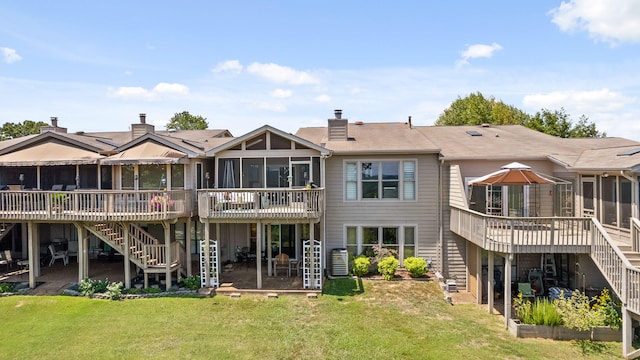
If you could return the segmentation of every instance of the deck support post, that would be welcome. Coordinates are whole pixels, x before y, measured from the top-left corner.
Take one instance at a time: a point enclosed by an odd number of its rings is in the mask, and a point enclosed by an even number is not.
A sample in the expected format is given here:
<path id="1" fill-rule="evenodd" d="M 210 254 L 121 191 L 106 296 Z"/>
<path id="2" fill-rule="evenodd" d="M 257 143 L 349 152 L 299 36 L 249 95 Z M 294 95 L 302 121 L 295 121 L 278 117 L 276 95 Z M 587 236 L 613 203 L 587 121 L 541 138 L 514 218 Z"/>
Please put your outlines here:
<path id="1" fill-rule="evenodd" d="M 34 289 L 36 285 L 36 277 L 39 276 L 40 268 L 39 239 L 37 227 L 33 222 L 28 222 L 27 225 L 28 230 L 28 234 L 29 270 L 29 288 Z"/>
<path id="2" fill-rule="evenodd" d="M 207 269 L 204 274 L 204 280 L 207 287 L 209 287 L 211 283 L 210 280 L 211 275 L 209 269 L 211 269 L 209 250 L 210 248 L 210 223 L 207 219 L 204 226 L 204 246 L 200 246 L 199 253 L 204 257 L 204 261 L 205 269 Z M 216 222 L 216 233 L 219 234 L 219 227 Z"/>
<path id="3" fill-rule="evenodd" d="M 76 229 L 78 242 L 78 282 L 80 283 L 83 279 L 88 278 L 89 258 L 89 238 L 86 231 L 81 223 L 73 223 Z"/>
<path id="4" fill-rule="evenodd" d="M 314 243 L 313 245 L 313 240 L 315 240 L 314 225 L 312 221 L 310 221 L 309 224 L 310 228 L 309 229 L 310 240 L 312 240 L 310 243 L 311 246 L 310 251 L 310 272 L 309 270 L 310 277 L 309 282 L 310 280 L 310 288 L 313 289 L 315 285 L 315 271 L 314 271 L 316 267 L 315 264 L 315 258 L 313 249 Z M 322 251 L 322 245 L 321 247 L 321 253 Z"/>
<path id="5" fill-rule="evenodd" d="M 192 266 L 191 245 L 190 247 L 191 241 L 191 220 L 192 219 L 188 218 L 185 221 L 185 248 L 187 275 L 189 278 L 192 274 Z"/>
<path id="6" fill-rule="evenodd" d="M 267 274 L 269 277 L 273 275 L 272 272 L 272 266 L 273 268 L 272 260 L 273 256 L 278 254 L 273 254 L 272 249 L 272 237 L 271 224 L 267 224 L 267 245 L 266 243 L 267 249 L 267 261 L 268 269 Z"/>
<path id="7" fill-rule="evenodd" d="M 131 285 L 131 277 L 130 254 L 130 235 L 129 226 L 126 224 L 121 224 L 125 230 L 123 233 L 124 237 L 124 269 L 125 283 L 124 285 L 126 289 L 130 289 Z"/>
<path id="8" fill-rule="evenodd" d="M 475 252 L 476 256 L 476 285 L 477 297 L 476 301 L 478 305 L 482 304 L 483 291 L 482 280 L 482 252 L 480 247 L 474 245 L 476 250 Z M 471 246 L 468 243 L 467 246 Z"/>
<path id="9" fill-rule="evenodd" d="M 256 285 L 257 289 L 262 289 L 261 263 L 261 250 L 262 228 L 262 222 L 258 221 L 256 225 L 256 262 L 257 268 Z M 270 248 L 271 233 L 270 228 L 270 224 L 268 233 L 269 238 L 268 247 Z"/>
<path id="10" fill-rule="evenodd" d="M 492 251 L 488 251 L 488 264 L 487 277 L 488 281 L 487 286 L 487 308 L 489 313 L 493 313 L 494 299 L 494 290 L 493 286 L 494 278 L 494 254 Z"/>
<path id="11" fill-rule="evenodd" d="M 171 272 L 172 260 L 171 248 L 170 225 L 164 220 L 162 223 L 164 230 L 165 249 L 166 253 L 166 260 L 165 258 L 166 265 L 166 269 L 165 274 L 166 282 L 165 286 L 167 291 L 171 286 L 172 276 Z"/>
<path id="12" fill-rule="evenodd" d="M 511 275 L 512 277 L 511 268 L 514 254 L 510 253 L 505 255 L 504 278 L 504 285 L 503 289 L 504 295 L 503 294 L 504 304 L 504 310 L 505 328 L 508 328 L 509 320 L 511 317 Z"/>
<path id="13" fill-rule="evenodd" d="M 627 309 L 626 305 L 623 304 L 621 309 L 622 315 L 622 346 L 623 356 L 627 357 L 626 356 L 632 352 L 633 331 L 632 320 L 630 312 Z"/>

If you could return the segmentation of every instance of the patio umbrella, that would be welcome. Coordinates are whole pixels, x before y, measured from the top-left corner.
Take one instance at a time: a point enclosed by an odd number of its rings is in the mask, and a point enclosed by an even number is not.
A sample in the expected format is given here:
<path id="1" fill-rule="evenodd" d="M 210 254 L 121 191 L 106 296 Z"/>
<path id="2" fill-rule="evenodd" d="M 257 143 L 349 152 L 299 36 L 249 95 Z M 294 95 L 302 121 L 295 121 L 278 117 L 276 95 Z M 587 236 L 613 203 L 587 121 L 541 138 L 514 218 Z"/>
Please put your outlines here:
<path id="1" fill-rule="evenodd" d="M 539 184 L 556 184 L 556 181 L 550 179 L 545 175 L 540 174 L 534 171 L 528 166 L 517 162 L 513 162 L 504 166 L 499 170 L 476 179 L 469 181 L 469 185 L 478 186 L 491 186 L 495 185 L 500 186 L 513 186 Z"/>

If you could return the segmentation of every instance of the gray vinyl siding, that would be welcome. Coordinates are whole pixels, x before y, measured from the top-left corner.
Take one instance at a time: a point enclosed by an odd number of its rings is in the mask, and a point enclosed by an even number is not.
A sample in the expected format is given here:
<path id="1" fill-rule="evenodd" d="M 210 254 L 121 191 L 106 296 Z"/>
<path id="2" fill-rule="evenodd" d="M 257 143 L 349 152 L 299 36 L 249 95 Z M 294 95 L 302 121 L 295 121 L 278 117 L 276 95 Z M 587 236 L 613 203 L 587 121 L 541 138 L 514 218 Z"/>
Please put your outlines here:
<path id="1" fill-rule="evenodd" d="M 435 262 L 437 258 L 438 232 L 437 222 L 438 216 L 438 164 L 437 153 L 428 155 L 352 156 L 333 156 L 326 161 L 326 247 L 327 255 L 333 248 L 346 248 L 345 226 L 416 226 L 416 256 Z M 416 200 L 382 200 L 348 201 L 344 200 L 345 179 L 344 174 L 344 164 L 346 160 L 356 161 L 361 160 L 373 161 L 380 160 L 416 160 Z"/>
<path id="2" fill-rule="evenodd" d="M 466 248 L 466 240 L 450 231 L 450 220 L 451 210 L 448 201 L 451 197 L 451 191 L 458 191 L 456 187 L 445 185 L 443 188 L 443 192 L 442 196 L 443 200 L 443 232 L 444 242 L 443 257 L 444 261 L 442 269 L 443 276 L 448 279 L 455 279 L 458 288 L 466 290 L 467 283 Z M 458 165 L 453 165 L 445 164 L 443 171 L 443 184 L 452 184 L 451 176 L 457 174 L 453 167 L 458 168 Z"/>
<path id="3" fill-rule="evenodd" d="M 449 183 L 450 185 L 449 204 L 467 208 L 467 202 L 466 198 L 464 182 L 463 182 L 460 170 L 459 165 L 451 165 L 450 170 L 450 179 Z"/>

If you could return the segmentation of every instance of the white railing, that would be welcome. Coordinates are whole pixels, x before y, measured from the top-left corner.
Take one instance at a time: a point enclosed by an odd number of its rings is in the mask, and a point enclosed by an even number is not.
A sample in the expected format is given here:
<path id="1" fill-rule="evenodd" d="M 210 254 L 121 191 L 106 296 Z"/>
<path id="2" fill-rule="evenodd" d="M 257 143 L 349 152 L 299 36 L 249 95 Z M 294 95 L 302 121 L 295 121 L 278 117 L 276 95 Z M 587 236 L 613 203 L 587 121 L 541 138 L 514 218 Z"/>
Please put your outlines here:
<path id="1" fill-rule="evenodd" d="M 259 219 L 320 219 L 323 209 L 324 189 L 320 188 L 312 189 L 210 189 L 198 191 L 198 213 L 201 218 L 228 220 Z"/>
<path id="2" fill-rule="evenodd" d="M 149 221 L 175 218 L 191 214 L 194 208 L 193 190 L 154 191 L 144 190 L 140 191 L 126 190 L 78 190 L 65 192 L 32 190 L 34 191 L 0 191 L 0 220 L 46 220 L 69 221 Z"/>
<path id="3" fill-rule="evenodd" d="M 633 266 L 615 244 L 605 229 L 596 219 L 592 219 L 594 225 L 593 240 L 591 251 L 591 257 L 609 283 L 616 294 L 627 307 L 626 309 L 640 315 L 640 269 Z M 636 224 L 637 219 L 633 219 Z"/>
<path id="4" fill-rule="evenodd" d="M 451 206 L 450 230 L 484 249 L 505 253 L 542 252 L 553 252 L 564 251 L 588 253 L 590 242 L 590 219 L 571 217 L 506 217 L 486 215 L 472 210 Z"/>
<path id="5" fill-rule="evenodd" d="M 631 228 L 630 235 L 631 241 L 632 251 L 636 252 L 640 252 L 640 219 L 636 218 L 631 218 Z"/>

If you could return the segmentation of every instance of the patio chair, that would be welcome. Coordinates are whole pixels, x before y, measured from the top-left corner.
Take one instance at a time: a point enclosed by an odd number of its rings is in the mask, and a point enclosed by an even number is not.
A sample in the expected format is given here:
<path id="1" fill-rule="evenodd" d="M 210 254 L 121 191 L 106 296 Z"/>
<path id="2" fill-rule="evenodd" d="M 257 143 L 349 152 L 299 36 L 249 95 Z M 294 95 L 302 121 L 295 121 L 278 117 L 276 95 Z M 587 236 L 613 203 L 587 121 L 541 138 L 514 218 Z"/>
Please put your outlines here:
<path id="1" fill-rule="evenodd" d="M 0 254 L 0 264 L 4 264 L 7 265 L 7 271 L 9 271 L 9 270 L 12 265 L 14 261 L 12 258 L 11 251 L 9 250 L 4 250 L 4 252 Z"/>
<path id="2" fill-rule="evenodd" d="M 288 278 L 289 277 L 291 276 L 291 271 L 289 257 L 288 255 L 284 253 L 280 253 L 275 257 L 274 270 L 274 275 L 277 276 L 278 269 L 286 270 Z"/>
<path id="3" fill-rule="evenodd" d="M 62 191 L 64 185 L 60 184 L 55 184 L 57 185 L 53 185 L 51 189 L 53 191 Z"/>
<path id="4" fill-rule="evenodd" d="M 518 287 L 519 293 L 521 293 L 523 298 L 535 298 L 535 292 L 532 288 L 530 283 L 518 283 Z"/>
<path id="5" fill-rule="evenodd" d="M 58 259 L 62 259 L 65 266 L 68 264 L 68 255 L 67 251 L 61 250 L 56 250 L 54 244 L 49 244 L 48 249 L 51 255 L 51 259 L 49 263 L 49 267 L 51 267 L 57 258 Z"/>
<path id="6" fill-rule="evenodd" d="M 66 185 L 65 187 L 65 191 L 71 191 L 76 190 L 76 185 Z"/>

